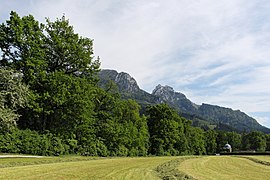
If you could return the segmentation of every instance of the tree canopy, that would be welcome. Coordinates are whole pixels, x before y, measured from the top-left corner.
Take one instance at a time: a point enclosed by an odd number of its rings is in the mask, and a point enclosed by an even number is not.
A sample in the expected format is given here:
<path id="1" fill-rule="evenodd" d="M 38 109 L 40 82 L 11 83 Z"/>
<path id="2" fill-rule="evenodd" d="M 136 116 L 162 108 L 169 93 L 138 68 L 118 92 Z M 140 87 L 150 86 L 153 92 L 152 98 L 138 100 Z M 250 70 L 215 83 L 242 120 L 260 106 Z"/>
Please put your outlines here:
<path id="1" fill-rule="evenodd" d="M 73 28 L 64 16 L 52 23 L 48 18 L 45 24 L 40 23 L 31 15 L 25 16 L 21 18 L 16 12 L 11 12 L 9 20 L 1 24 L 0 29 L 1 38 L 0 43 L 1 52 L 0 66 L 11 68 L 19 72 L 22 76 L 23 82 L 29 86 L 30 92 L 30 101 L 22 114 L 19 123 L 23 128 L 29 128 L 39 130 L 50 130 L 55 131 L 63 128 L 67 131 L 74 128 L 79 121 L 88 121 L 91 115 L 89 115 L 91 102 L 87 97 L 91 98 L 92 91 L 97 81 L 96 74 L 99 70 L 100 63 L 98 59 L 94 60 L 93 51 L 93 44 L 91 39 L 81 37 L 74 32 Z M 64 120 L 66 124 L 63 126 Z"/>

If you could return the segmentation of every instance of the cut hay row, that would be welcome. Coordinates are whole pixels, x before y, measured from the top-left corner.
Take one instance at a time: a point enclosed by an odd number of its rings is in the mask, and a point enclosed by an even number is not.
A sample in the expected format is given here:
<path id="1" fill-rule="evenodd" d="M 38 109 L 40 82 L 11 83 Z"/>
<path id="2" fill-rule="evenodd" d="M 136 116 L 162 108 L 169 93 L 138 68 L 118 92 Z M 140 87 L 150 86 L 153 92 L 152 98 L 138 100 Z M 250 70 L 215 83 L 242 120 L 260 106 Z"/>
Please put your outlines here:
<path id="1" fill-rule="evenodd" d="M 254 162 L 257 163 L 264 165 L 270 166 L 270 156 L 243 156 L 240 158 L 245 158 Z"/>
<path id="2" fill-rule="evenodd" d="M 179 180 L 186 179 L 194 179 L 193 177 L 179 170 L 178 166 L 183 162 L 188 159 L 194 158 L 196 157 L 181 157 L 164 163 L 156 167 L 155 170 L 158 174 L 158 177 L 160 177 L 160 179 L 175 179 Z"/>
<path id="3" fill-rule="evenodd" d="M 246 156 L 249 157 L 260 160 L 265 162 L 269 162 L 270 164 L 270 155 L 268 156 Z"/>

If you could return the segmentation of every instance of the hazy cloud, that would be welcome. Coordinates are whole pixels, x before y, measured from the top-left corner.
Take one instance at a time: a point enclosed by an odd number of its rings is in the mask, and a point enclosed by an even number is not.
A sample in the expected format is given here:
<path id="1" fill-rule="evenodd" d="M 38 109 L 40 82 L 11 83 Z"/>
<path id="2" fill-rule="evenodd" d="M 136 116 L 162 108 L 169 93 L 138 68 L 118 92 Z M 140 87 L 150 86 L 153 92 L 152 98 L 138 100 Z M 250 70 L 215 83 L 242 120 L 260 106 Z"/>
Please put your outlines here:
<path id="1" fill-rule="evenodd" d="M 44 17 L 48 17 L 52 20 L 65 14 L 69 18 L 71 23 L 79 34 L 94 39 L 95 54 L 101 57 L 102 67 L 130 73 L 144 90 L 151 91 L 158 83 L 172 85 L 175 90 L 183 92 L 192 100 L 199 104 L 203 102 L 215 104 L 242 110 L 257 117 L 262 124 L 270 126 L 270 88 L 269 84 L 270 76 L 270 16 L 269 12 L 270 6 L 270 0 L 229 0 L 225 1 L 205 0 L 151 0 L 147 1 L 139 0 L 128 0 L 124 1 L 118 0 L 80 0 L 76 1 L 68 0 L 48 0 L 30 1 L 0 0 L 1 5 L 0 9 L 1 21 L 8 18 L 9 10 L 16 10 L 20 15 L 33 14 L 39 21 L 44 21 Z M 260 112 L 265 114 L 261 116 Z"/>

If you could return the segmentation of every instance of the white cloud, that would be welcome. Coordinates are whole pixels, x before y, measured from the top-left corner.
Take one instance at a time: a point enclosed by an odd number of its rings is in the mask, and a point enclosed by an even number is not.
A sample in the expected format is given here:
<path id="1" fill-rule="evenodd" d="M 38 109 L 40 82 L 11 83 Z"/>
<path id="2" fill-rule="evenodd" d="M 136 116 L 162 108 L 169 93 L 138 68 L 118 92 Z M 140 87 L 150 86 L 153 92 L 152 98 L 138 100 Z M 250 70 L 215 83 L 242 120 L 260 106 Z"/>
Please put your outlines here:
<path id="1" fill-rule="evenodd" d="M 268 127 L 270 127 L 270 118 L 268 117 L 263 117 L 255 116 L 254 118 L 262 125 Z"/>
<path id="2" fill-rule="evenodd" d="M 55 1 L 51 0 L 29 1 L 30 3 L 0 0 L 1 4 L 5 5 L 6 9 L 0 8 L 1 16 L 13 9 L 24 15 L 29 12 L 34 15 L 40 21 L 49 16 L 52 20 L 65 14 L 70 20 L 76 31 L 80 34 L 94 39 L 95 54 L 101 56 L 102 68 L 109 68 L 130 73 L 138 82 L 142 88 L 150 91 L 159 83 L 171 85 L 175 90 L 184 92 L 192 100 L 198 103 L 206 102 L 230 107 L 248 112 L 255 112 L 270 111 L 270 88 L 269 84 L 270 74 L 270 31 L 270 16 L 269 12 L 270 0 L 230 0 L 226 1 L 204 0 L 170 0 L 166 1 L 156 0 L 145 1 L 141 0 L 114 1 L 104 0 L 80 0 L 76 1 L 68 0 L 61 0 Z"/>

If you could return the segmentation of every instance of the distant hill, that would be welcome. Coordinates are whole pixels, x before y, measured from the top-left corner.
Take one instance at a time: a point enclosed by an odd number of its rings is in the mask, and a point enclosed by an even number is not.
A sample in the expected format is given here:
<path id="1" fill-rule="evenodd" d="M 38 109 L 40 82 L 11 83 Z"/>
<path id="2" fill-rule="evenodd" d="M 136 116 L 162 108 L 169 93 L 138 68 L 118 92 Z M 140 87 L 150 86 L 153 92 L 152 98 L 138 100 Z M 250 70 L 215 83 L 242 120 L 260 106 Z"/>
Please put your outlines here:
<path id="1" fill-rule="evenodd" d="M 188 119 L 192 120 L 194 126 L 198 126 L 207 129 L 214 129 L 230 131 L 247 132 L 254 130 L 261 131 L 266 133 L 270 133 L 270 129 L 267 128 L 259 124 L 255 119 L 240 111 L 214 105 L 206 104 L 198 105 L 194 103 L 190 100 L 183 94 L 179 92 L 175 92 L 172 87 L 168 86 L 157 85 L 151 94 L 139 88 L 136 80 L 127 73 L 123 72 L 119 73 L 114 70 L 101 70 L 99 74 L 100 80 L 100 86 L 103 87 L 110 81 L 114 81 L 117 86 L 122 98 L 125 99 L 133 99 L 136 101 L 144 108 L 148 105 L 152 105 L 161 103 L 165 103 L 169 105 L 178 111 L 180 115 Z"/>

